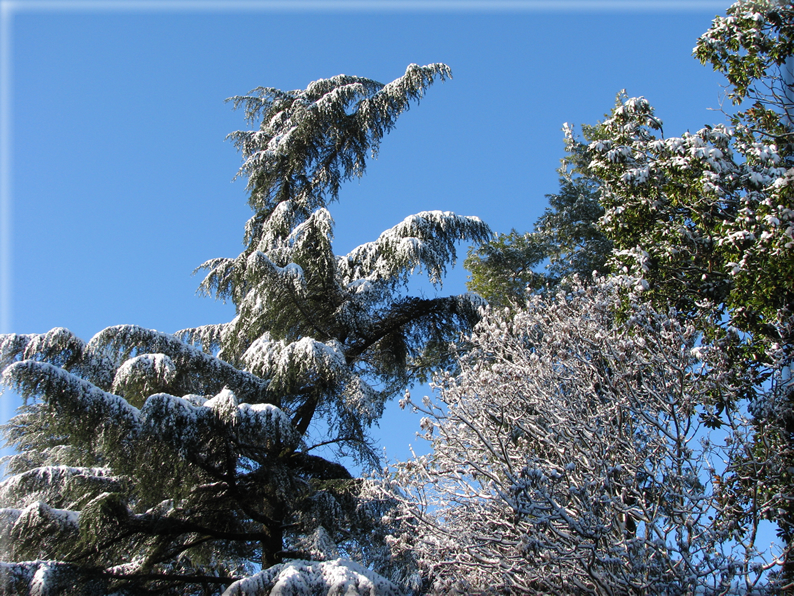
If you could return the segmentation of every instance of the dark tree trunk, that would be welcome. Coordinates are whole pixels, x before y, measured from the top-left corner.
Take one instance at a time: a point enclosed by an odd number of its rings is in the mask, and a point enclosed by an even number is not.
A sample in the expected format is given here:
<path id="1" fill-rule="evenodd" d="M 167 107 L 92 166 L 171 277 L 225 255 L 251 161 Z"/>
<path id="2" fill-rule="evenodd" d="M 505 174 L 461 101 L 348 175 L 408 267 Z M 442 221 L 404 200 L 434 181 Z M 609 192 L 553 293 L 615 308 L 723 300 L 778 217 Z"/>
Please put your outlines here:
<path id="1" fill-rule="evenodd" d="M 264 530 L 268 533 L 268 537 L 262 540 L 261 544 L 262 550 L 262 568 L 266 569 L 282 562 L 283 542 L 283 530 L 280 522 L 265 525 Z"/>

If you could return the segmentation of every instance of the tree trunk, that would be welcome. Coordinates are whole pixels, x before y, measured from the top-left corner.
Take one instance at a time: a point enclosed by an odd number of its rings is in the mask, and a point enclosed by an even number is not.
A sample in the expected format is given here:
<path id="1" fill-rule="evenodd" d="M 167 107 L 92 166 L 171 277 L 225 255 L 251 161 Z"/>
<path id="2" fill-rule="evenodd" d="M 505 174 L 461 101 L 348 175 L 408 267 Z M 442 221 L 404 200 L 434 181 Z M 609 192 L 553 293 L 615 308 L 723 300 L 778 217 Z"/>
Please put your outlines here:
<path id="1" fill-rule="evenodd" d="M 282 562 L 283 540 L 283 531 L 281 526 L 281 522 L 277 522 L 271 525 L 269 524 L 264 526 L 265 531 L 270 535 L 265 539 L 261 541 L 262 554 L 262 570 L 266 569 Z"/>

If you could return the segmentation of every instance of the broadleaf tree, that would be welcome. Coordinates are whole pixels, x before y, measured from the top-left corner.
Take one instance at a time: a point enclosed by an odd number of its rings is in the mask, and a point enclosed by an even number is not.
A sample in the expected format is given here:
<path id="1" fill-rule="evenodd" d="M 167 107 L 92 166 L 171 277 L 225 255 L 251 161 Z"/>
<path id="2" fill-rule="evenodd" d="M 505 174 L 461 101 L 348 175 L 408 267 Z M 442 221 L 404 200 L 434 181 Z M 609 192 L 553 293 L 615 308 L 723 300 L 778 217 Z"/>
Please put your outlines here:
<path id="1" fill-rule="evenodd" d="M 575 170 L 589 178 L 598 192 L 589 222 L 604 241 L 603 270 L 608 273 L 633 276 L 642 295 L 659 309 L 674 308 L 679 318 L 693 322 L 704 335 L 701 341 L 720 348 L 732 361 L 735 378 L 744 380 L 742 396 L 751 400 L 753 448 L 732 464 L 722 486 L 734 505 L 732 515 L 740 528 L 759 511 L 776 523 L 788 554 L 786 575 L 794 586 L 794 475 L 794 386 L 791 373 L 794 360 L 794 207 L 792 190 L 794 143 L 794 11 L 790 2 L 744 0 L 734 3 L 697 41 L 694 57 L 727 76 L 726 96 L 737 108 L 726 116 L 727 124 L 718 124 L 676 137 L 667 137 L 648 99 L 619 94 L 614 110 L 599 125 L 583 127 L 583 140 L 566 130 L 566 150 Z M 480 249 L 466 262 L 473 274 L 471 286 L 497 305 L 514 300 L 527 280 L 531 290 L 538 290 L 537 282 L 554 286 L 552 278 L 534 273 L 515 287 L 495 283 L 522 268 L 538 267 L 558 249 L 537 251 L 526 256 L 491 242 Z M 551 224 L 563 233 L 572 227 L 563 220 Z M 721 425 L 719 417 L 711 417 L 708 424 Z M 716 414 L 731 404 L 718 404 Z M 525 238 L 538 238 L 538 230 Z"/>
<path id="2" fill-rule="evenodd" d="M 677 137 L 663 138 L 660 122 L 647 99 L 621 96 L 610 117 L 599 125 L 599 137 L 588 144 L 590 168 L 602 183 L 601 202 L 606 211 L 599 224 L 614 246 L 612 269 L 633 274 L 646 287 L 645 298 L 659 305 L 674 306 L 681 316 L 696 323 L 705 335 L 705 340 L 731 356 L 738 375 L 747 370 L 745 392 L 755 417 L 755 450 L 736 461 L 726 479 L 737 523 L 761 509 L 774 522 L 787 549 L 786 577 L 794 587 L 794 386 L 790 380 L 794 354 L 794 129 L 794 79 L 791 71 L 794 54 L 794 7 L 788 2 L 743 0 L 730 7 L 697 42 L 694 55 L 728 77 L 727 95 L 739 109 L 730 118 L 731 126 L 715 125 Z"/>
<path id="3" fill-rule="evenodd" d="M 236 316 L 230 323 L 186 329 L 172 335 L 128 325 L 106 328 L 86 343 L 63 328 L 40 335 L 7 335 L 0 338 L 2 381 L 25 397 L 25 406 L 4 428 L 6 441 L 18 452 L 5 460 L 9 476 L 0 486 L 0 539 L 4 540 L 0 579 L 5 593 L 188 594 L 264 594 L 299 588 L 314 593 L 397 593 L 410 584 L 411 566 L 387 555 L 381 518 L 389 503 L 362 496 L 362 485 L 340 462 L 315 454 L 321 445 L 366 464 L 376 461 L 367 432 L 382 414 L 385 401 L 451 360 L 447 342 L 478 319 L 478 301 L 470 295 L 430 298 L 410 297 L 406 286 L 411 272 L 422 269 L 438 285 L 454 256 L 457 241 L 483 242 L 491 233 L 479 219 L 435 210 L 414 215 L 344 256 L 333 254 L 333 221 L 326 207 L 338 197 L 342 183 L 364 173 L 366 162 L 399 116 L 437 80 L 451 76 L 447 65 L 409 66 L 404 76 L 388 84 L 344 75 L 313 82 L 304 90 L 259 89 L 231 101 L 243 110 L 253 128 L 230 135 L 242 153 L 253 215 L 245 227 L 244 250 L 238 257 L 213 259 L 201 265 L 208 272 L 201 288 L 235 304 Z"/>
<path id="4" fill-rule="evenodd" d="M 726 464 L 752 447 L 743 410 L 735 405 L 719 414 L 726 423 L 722 431 L 708 428 L 701 413 L 714 410 L 720 400 L 736 404 L 742 383 L 734 383 L 730 360 L 718 349 L 699 345 L 697 327 L 638 298 L 633 277 L 596 278 L 554 293 L 531 294 L 523 305 L 489 310 L 471 334 L 456 376 L 442 375 L 436 378 L 437 397 L 403 402 L 426 415 L 421 422 L 431 453 L 394 465 L 381 489 L 400 505 L 388 514 L 396 528 L 388 539 L 395 556 L 410 553 L 418 563 L 427 593 L 452 594 L 693 594 L 764 593 L 779 587 L 766 572 L 779 569 L 780 562 L 758 541 L 759 512 L 741 528 L 732 523 L 731 504 L 723 499 L 720 483 Z"/>

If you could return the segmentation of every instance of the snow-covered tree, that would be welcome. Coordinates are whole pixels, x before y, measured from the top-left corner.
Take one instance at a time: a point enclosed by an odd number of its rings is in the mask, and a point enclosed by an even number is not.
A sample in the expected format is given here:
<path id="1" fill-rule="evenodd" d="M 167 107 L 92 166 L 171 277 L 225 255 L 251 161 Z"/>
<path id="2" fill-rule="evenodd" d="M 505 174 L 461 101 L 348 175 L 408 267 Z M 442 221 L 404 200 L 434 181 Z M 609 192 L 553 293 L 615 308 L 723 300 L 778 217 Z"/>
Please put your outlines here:
<path id="1" fill-rule="evenodd" d="M 346 468 L 313 452 L 326 445 L 366 463 L 375 461 L 366 431 L 383 413 L 384 401 L 449 360 L 447 341 L 477 320 L 477 303 L 469 295 L 419 299 L 406 293 L 410 273 L 422 269 L 436 285 L 455 256 L 455 244 L 462 240 L 482 242 L 490 233 L 480 219 L 433 211 L 414 215 L 344 256 L 332 251 L 333 221 L 327 209 L 344 181 L 363 174 L 366 161 L 411 102 L 420 99 L 432 81 L 450 76 L 447 65 L 409 66 L 404 76 L 388 84 L 346 75 L 313 82 L 306 89 L 286 92 L 265 87 L 233 100 L 255 127 L 230 135 L 242 152 L 254 215 L 245 227 L 245 251 L 237 258 L 208 260 L 202 289 L 234 303 L 237 315 L 230 323 L 187 329 L 172 335 L 132 326 L 109 327 L 86 343 L 62 328 L 42 335 L 0 336 L 0 362 L 4 383 L 25 396 L 26 406 L 3 428 L 7 442 L 18 450 L 5 462 L 10 476 L 0 486 L 0 535 L 5 563 L 0 563 L 0 583 L 6 593 L 210 594 L 227 588 L 230 594 L 304 593 L 397 594 L 398 586 L 369 570 L 373 569 L 403 583 L 407 568 L 385 554 L 381 518 L 389 503 L 360 496 L 363 480 L 354 480 Z"/>
<path id="2" fill-rule="evenodd" d="M 743 470 L 737 465 L 724 481 L 731 491 L 737 520 L 762 508 L 779 525 L 780 536 L 794 554 L 794 382 L 794 186 L 794 8 L 790 1 L 744 0 L 734 3 L 697 41 L 694 56 L 728 77 L 727 96 L 738 108 L 726 125 L 707 126 L 695 132 L 665 139 L 660 121 L 647 99 L 620 95 L 611 116 L 597 126 L 583 127 L 583 141 L 566 130 L 566 150 L 572 165 L 593 192 L 562 193 L 550 196 L 552 206 L 531 235 L 503 235 L 474 252 L 466 262 L 473 276 L 470 286 L 497 305 L 515 299 L 526 286 L 534 291 L 546 284 L 556 286 L 558 277 L 531 271 L 547 259 L 549 266 L 589 276 L 578 264 L 593 265 L 577 256 L 600 258 L 601 270 L 635 276 L 645 298 L 662 311 L 674 306 L 679 317 L 695 323 L 708 341 L 732 359 L 737 378 L 745 379 L 744 396 L 759 397 L 751 402 L 757 441 L 755 452 L 746 454 Z M 786 573 L 794 586 L 794 559 L 791 555 Z M 585 249 L 571 252 L 571 238 Z"/>
<path id="3" fill-rule="evenodd" d="M 612 278 L 551 295 L 532 295 L 523 309 L 489 310 L 470 337 L 470 349 L 460 358 L 460 375 L 437 377 L 438 398 L 404 402 L 425 414 L 422 426 L 433 450 L 391 469 L 389 491 L 402 508 L 389 514 L 398 528 L 388 539 L 395 554 L 409 552 L 418 560 L 428 591 L 445 594 L 495 593 L 580 594 L 719 594 L 732 587 L 751 592 L 763 584 L 763 572 L 779 561 L 755 559 L 755 536 L 720 516 L 725 508 L 718 485 L 726 462 L 751 445 L 740 411 L 723 412 L 725 429 L 717 433 L 704 424 L 720 401 L 733 402 L 737 388 L 721 352 L 698 345 L 696 328 L 636 300 L 632 280 Z M 759 515 L 748 522 L 758 529 Z"/>
<path id="4" fill-rule="evenodd" d="M 621 96 L 611 116 L 598 127 L 599 137 L 589 144 L 591 170 L 602 180 L 601 202 L 606 211 L 599 224 L 615 248 L 612 268 L 641 278 L 646 298 L 658 305 L 674 305 L 681 316 L 693 321 L 733 359 L 735 370 L 748 370 L 747 394 L 761 393 L 751 404 L 758 430 L 756 451 L 746 457 L 746 466 L 730 477 L 737 519 L 758 509 L 759 497 L 790 551 L 786 574 L 794 587 L 794 385 L 790 380 L 794 357 L 794 129 L 791 118 L 794 106 L 794 9 L 790 2 L 743 0 L 730 7 L 697 42 L 695 56 L 728 76 L 728 96 L 741 109 L 730 118 L 732 126 L 716 125 L 677 137 L 664 138 L 659 120 L 647 99 Z"/>

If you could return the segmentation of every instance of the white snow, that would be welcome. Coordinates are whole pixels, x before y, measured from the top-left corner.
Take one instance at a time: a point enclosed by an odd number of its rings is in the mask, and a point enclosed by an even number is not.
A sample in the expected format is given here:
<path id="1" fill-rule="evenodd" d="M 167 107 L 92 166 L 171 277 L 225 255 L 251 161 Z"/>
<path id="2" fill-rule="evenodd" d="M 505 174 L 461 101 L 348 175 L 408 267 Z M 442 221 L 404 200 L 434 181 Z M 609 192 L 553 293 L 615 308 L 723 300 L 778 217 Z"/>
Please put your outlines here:
<path id="1" fill-rule="evenodd" d="M 343 559 L 337 559 L 332 561 L 316 562 L 296 560 L 274 566 L 250 577 L 236 582 L 229 586 L 222 596 L 400 596 L 401 592 L 393 583 L 355 562 Z"/>

